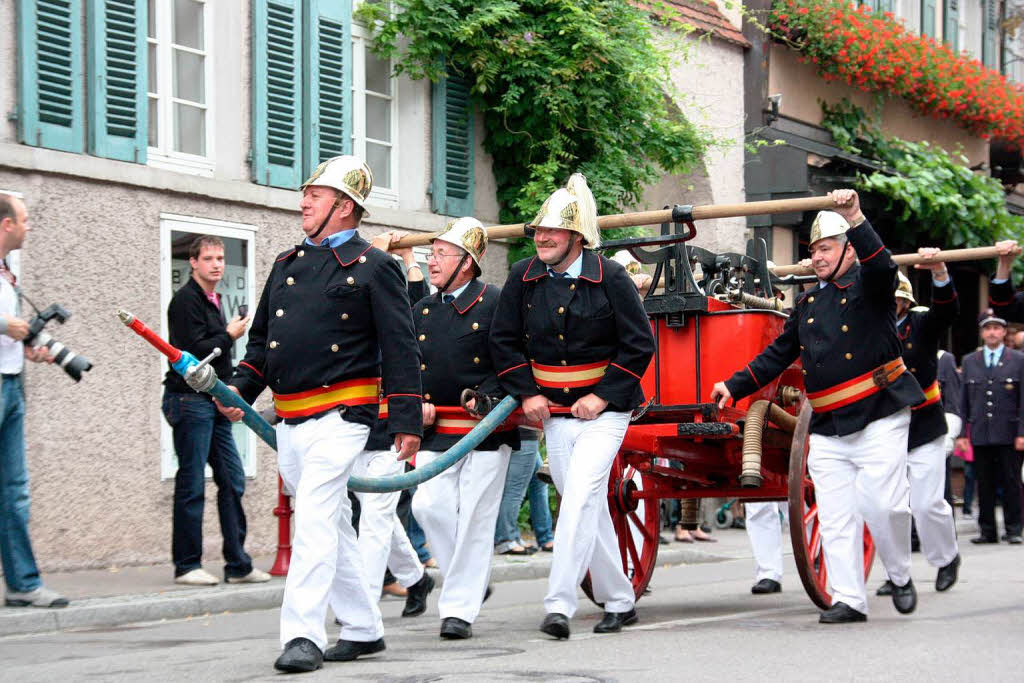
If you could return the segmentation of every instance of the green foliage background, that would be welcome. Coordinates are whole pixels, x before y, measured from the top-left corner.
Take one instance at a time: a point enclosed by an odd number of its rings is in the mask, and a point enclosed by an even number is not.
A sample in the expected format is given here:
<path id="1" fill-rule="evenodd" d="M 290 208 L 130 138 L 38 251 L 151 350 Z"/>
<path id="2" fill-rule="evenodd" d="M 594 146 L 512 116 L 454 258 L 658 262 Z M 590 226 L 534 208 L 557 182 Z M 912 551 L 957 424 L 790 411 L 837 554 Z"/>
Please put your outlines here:
<path id="1" fill-rule="evenodd" d="M 925 141 L 912 142 L 893 137 L 886 137 L 863 109 L 844 100 L 832 106 L 822 102 L 824 125 L 842 150 L 880 162 L 888 171 L 859 174 L 858 189 L 872 192 L 887 198 L 891 218 L 909 233 L 928 235 L 947 248 L 988 246 L 1001 239 L 1021 239 L 1024 235 L 1024 219 L 1007 212 L 1004 189 L 997 179 L 970 170 L 967 158 L 960 154 L 954 155 Z M 1015 269 L 1024 274 L 1023 264 L 1018 259 Z"/>
<path id="2" fill-rule="evenodd" d="M 545 198 L 578 170 L 586 175 L 601 214 L 615 213 L 639 200 L 643 187 L 659 179 L 663 173 L 687 172 L 702 156 L 714 138 L 684 119 L 668 97 L 670 56 L 655 44 L 653 16 L 625 0 L 489 0 L 483 3 L 466 0 L 392 0 L 390 11 L 387 3 L 364 3 L 356 16 L 374 29 L 373 49 L 380 55 L 391 57 L 397 73 L 438 81 L 449 69 L 472 79 L 472 95 L 486 125 L 484 148 L 492 157 L 502 224 L 531 220 Z M 683 28 L 665 10 L 658 13 L 662 26 Z M 532 251 L 532 242 L 509 251 L 513 261 Z M 609 239 L 634 230 L 604 232 Z"/>

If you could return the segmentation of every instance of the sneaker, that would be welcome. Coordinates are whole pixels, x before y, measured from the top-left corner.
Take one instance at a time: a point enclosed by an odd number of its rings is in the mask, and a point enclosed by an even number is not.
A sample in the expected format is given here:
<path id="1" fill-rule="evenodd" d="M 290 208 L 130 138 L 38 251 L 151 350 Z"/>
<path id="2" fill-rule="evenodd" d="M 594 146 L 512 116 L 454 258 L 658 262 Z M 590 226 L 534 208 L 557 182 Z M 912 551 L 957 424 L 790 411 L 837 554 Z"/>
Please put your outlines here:
<path id="1" fill-rule="evenodd" d="M 42 586 L 32 591 L 23 593 L 8 591 L 5 596 L 5 605 L 11 607 L 62 608 L 68 606 L 69 602 L 67 598 L 52 590 Z"/>
<path id="2" fill-rule="evenodd" d="M 195 586 L 213 586 L 219 584 L 219 579 L 201 568 L 197 568 L 179 576 L 175 577 L 174 582 L 177 584 Z"/>
<path id="3" fill-rule="evenodd" d="M 243 583 L 260 583 L 267 582 L 272 578 L 270 574 L 254 567 L 248 574 L 238 577 L 226 576 L 226 583 L 232 584 Z"/>

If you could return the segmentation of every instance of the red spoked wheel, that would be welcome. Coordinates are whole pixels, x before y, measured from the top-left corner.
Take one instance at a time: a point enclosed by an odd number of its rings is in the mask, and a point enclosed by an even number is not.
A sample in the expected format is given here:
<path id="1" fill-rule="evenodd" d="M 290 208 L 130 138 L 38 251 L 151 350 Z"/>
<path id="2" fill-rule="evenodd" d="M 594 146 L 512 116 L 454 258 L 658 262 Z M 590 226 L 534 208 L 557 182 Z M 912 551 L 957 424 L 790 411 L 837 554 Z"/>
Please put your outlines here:
<path id="1" fill-rule="evenodd" d="M 649 583 L 655 567 L 659 546 L 660 518 L 660 506 L 657 500 L 640 499 L 634 494 L 647 488 L 650 476 L 627 463 L 621 451 L 615 458 L 609 477 L 609 509 L 618 542 L 623 572 L 630 578 L 636 599 L 640 598 Z M 580 585 L 591 600 L 600 605 L 594 597 L 589 572 Z"/>
<path id="2" fill-rule="evenodd" d="M 807 458 L 809 447 L 809 429 L 812 410 L 809 403 L 805 401 L 801 409 L 792 442 L 789 465 L 789 511 L 791 540 L 797 569 L 807 594 L 819 608 L 828 609 L 832 603 L 818 515 L 814 484 L 807 470 Z M 866 524 L 863 531 L 863 567 L 866 580 L 870 572 L 876 549 Z"/>

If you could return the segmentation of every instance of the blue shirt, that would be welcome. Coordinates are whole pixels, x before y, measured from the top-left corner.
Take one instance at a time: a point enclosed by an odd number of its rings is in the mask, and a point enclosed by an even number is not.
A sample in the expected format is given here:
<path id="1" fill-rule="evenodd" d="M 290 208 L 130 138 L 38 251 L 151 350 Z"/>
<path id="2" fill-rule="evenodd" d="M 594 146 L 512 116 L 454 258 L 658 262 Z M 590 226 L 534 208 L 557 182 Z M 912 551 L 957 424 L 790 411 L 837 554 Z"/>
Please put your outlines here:
<path id="1" fill-rule="evenodd" d="M 984 354 L 985 364 L 986 367 L 993 367 L 998 364 L 1000 358 L 1005 345 L 1001 344 L 995 349 L 991 349 L 986 346 L 983 350 Z"/>
<path id="2" fill-rule="evenodd" d="M 450 295 L 454 297 L 453 301 L 458 298 L 461 294 L 472 282 L 472 279 L 453 291 L 444 293 L 443 297 Z"/>
<path id="3" fill-rule="evenodd" d="M 356 229 L 351 229 L 332 234 L 322 240 L 319 246 L 307 237 L 303 243 L 313 246 L 318 246 L 336 248 L 340 246 L 352 238 L 356 233 Z"/>
<path id="4" fill-rule="evenodd" d="M 564 272 L 567 277 L 575 279 L 581 275 L 583 265 L 582 261 L 583 253 L 582 251 L 569 267 Z M 554 273 L 553 269 L 549 267 L 547 272 L 554 277 Z"/>

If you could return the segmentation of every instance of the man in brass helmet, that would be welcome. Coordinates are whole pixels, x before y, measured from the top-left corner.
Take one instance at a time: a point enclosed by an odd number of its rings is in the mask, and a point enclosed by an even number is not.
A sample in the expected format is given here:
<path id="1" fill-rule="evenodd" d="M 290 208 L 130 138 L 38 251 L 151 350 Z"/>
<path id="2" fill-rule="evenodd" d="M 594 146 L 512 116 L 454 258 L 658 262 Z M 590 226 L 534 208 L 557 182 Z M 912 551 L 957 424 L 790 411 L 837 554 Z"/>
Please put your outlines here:
<path id="1" fill-rule="evenodd" d="M 884 566 L 894 584 L 893 601 L 898 612 L 909 613 L 916 608 L 916 592 L 910 574 L 910 514 L 906 448 L 912 407 L 926 399 L 901 359 L 903 348 L 895 330 L 897 265 L 861 211 L 856 191 L 843 189 L 830 192 L 837 211 L 820 211 L 812 225 L 810 248 L 812 267 L 820 282 L 799 296 L 779 338 L 727 381 L 715 384 L 710 397 L 723 408 L 728 400 L 746 397 L 778 376 L 798 358 L 802 363 L 808 400 L 812 408 L 808 466 L 815 488 L 826 566 L 833 589 L 833 605 L 820 615 L 820 623 L 843 623 L 867 620 L 867 602 L 863 562 L 863 526 L 866 521 Z"/>
<path id="2" fill-rule="evenodd" d="M 427 274 L 437 292 L 418 301 L 412 309 L 421 359 L 420 369 L 424 394 L 424 436 L 416 466 L 424 466 L 436 460 L 475 426 L 476 422 L 437 413 L 436 406 L 459 406 L 462 390 L 469 389 L 489 398 L 501 393 L 487 341 L 501 289 L 479 281 L 488 238 L 482 224 L 473 217 L 454 219 L 433 239 Z M 435 477 L 419 485 L 412 501 L 412 513 L 422 528 L 444 580 L 437 603 L 441 620 L 440 637 L 447 639 L 472 638 L 472 625 L 490 592 L 489 582 L 494 531 L 512 450 L 519 447 L 518 431 L 512 425 L 497 429 L 464 458 Z"/>
<path id="3" fill-rule="evenodd" d="M 282 652 L 274 667 L 283 672 L 304 672 L 321 668 L 323 659 L 344 661 L 385 649 L 377 594 L 372 596 L 359 557 L 347 491 L 348 479 L 378 416 L 378 386 L 387 386 L 389 411 L 388 429 L 400 458 L 416 454 L 422 432 L 421 394 L 414 333 L 404 275 L 396 261 L 361 238 L 357 232 L 372 185 L 371 170 L 355 156 L 337 156 L 322 163 L 302 187 L 302 227 L 306 239 L 277 256 L 257 306 L 244 359 L 238 365 L 230 384 L 247 402 L 253 402 L 266 387 L 272 390 L 277 418 L 278 467 L 286 488 L 294 493 L 295 518 L 293 547 L 280 618 Z M 339 641 L 326 651 L 325 615 L 328 602 L 343 625 Z M 241 410 L 221 408 L 231 419 L 241 419 Z"/>
<path id="4" fill-rule="evenodd" d="M 573 174 L 565 188 L 557 190 L 545 202 L 532 224 L 537 255 L 514 264 L 504 287 L 491 332 L 492 348 L 499 379 L 506 392 L 520 399 L 527 418 L 543 423 L 552 478 L 562 497 L 541 631 L 556 638 L 569 638 L 569 620 L 577 609 L 577 587 L 589 569 L 595 599 L 604 605 L 605 614 L 594 630 L 599 633 L 615 632 L 637 620 L 634 591 L 623 565 L 608 506 L 607 481 L 633 411 L 645 400 L 639 383 L 654 353 L 654 338 L 643 304 L 624 266 L 593 251 L 600 243 L 595 202 L 582 174 Z M 571 407 L 571 415 L 551 415 L 551 406 Z"/>
<path id="5" fill-rule="evenodd" d="M 929 563 L 938 568 L 935 586 L 937 591 L 946 591 L 957 581 L 960 562 L 952 510 L 944 497 L 946 478 L 946 434 L 948 430 L 938 378 L 938 346 L 959 313 L 959 300 L 946 266 L 941 262 L 931 262 L 915 266 L 932 272 L 932 305 L 929 309 L 911 308 L 917 305 L 911 282 L 903 273 L 898 273 L 899 281 L 895 295 L 897 302 L 897 333 L 904 347 L 903 360 L 924 391 L 926 401 L 912 407 L 908 449 L 908 474 L 910 486 L 910 505 L 920 540 L 921 549 Z M 891 595 L 894 585 L 888 578 L 876 594 Z M 918 254 L 930 260 L 939 250 L 935 248 L 920 248 Z"/>

